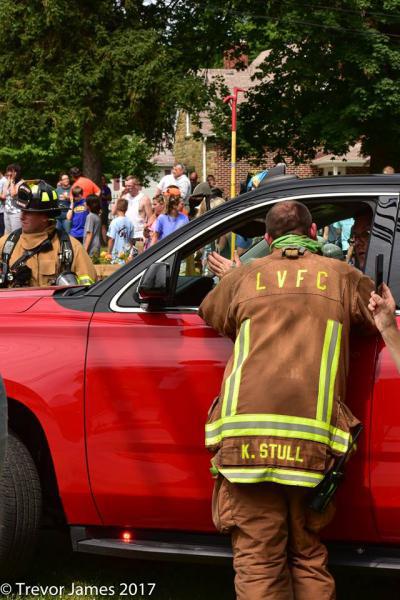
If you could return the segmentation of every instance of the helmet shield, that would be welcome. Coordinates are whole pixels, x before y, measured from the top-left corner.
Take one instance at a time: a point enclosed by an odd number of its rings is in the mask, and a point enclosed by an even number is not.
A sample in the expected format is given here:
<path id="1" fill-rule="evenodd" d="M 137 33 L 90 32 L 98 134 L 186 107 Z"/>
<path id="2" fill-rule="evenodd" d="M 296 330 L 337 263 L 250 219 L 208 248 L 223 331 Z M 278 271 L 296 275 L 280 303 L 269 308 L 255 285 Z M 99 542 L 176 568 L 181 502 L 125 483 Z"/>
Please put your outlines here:
<path id="1" fill-rule="evenodd" d="M 44 212 L 52 216 L 57 216 L 61 213 L 59 205 L 57 193 L 51 186 L 42 180 L 27 183 L 29 182 L 24 182 L 20 184 L 16 197 L 14 197 L 12 201 L 14 206 L 19 209 L 30 212 Z"/>

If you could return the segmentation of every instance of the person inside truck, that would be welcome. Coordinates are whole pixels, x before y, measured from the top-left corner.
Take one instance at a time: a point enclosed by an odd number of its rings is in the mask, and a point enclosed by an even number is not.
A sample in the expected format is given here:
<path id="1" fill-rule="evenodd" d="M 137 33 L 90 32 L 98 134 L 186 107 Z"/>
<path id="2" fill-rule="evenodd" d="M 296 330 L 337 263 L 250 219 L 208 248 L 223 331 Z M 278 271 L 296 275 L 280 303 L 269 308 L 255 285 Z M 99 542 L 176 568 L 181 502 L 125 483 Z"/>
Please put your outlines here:
<path id="1" fill-rule="evenodd" d="M 355 217 L 355 221 L 352 230 L 352 236 L 354 252 L 354 266 L 360 270 L 364 271 L 369 241 L 371 232 L 372 214 L 371 208 L 367 207 Z"/>

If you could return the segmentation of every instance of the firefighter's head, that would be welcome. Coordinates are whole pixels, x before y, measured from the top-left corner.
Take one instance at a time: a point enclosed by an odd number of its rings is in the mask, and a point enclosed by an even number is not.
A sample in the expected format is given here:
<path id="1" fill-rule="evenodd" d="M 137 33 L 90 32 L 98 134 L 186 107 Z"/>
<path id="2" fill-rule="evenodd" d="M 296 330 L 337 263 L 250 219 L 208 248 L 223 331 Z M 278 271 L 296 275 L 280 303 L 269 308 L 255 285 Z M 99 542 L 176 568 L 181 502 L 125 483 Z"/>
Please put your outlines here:
<path id="1" fill-rule="evenodd" d="M 23 182 L 18 189 L 17 195 L 13 200 L 13 205 L 21 210 L 21 225 L 24 233 L 38 233 L 44 231 L 49 225 L 54 218 L 60 215 L 60 210 L 56 191 L 48 184 L 41 180 L 33 182 Z"/>
<path id="2" fill-rule="evenodd" d="M 301 235 L 305 235 L 313 239 L 317 239 L 317 225 L 312 220 L 312 216 L 308 208 L 303 204 L 296 201 L 283 201 L 276 204 L 268 211 L 266 218 L 266 240 L 269 245 L 276 239 L 282 236 L 292 234 Z"/>

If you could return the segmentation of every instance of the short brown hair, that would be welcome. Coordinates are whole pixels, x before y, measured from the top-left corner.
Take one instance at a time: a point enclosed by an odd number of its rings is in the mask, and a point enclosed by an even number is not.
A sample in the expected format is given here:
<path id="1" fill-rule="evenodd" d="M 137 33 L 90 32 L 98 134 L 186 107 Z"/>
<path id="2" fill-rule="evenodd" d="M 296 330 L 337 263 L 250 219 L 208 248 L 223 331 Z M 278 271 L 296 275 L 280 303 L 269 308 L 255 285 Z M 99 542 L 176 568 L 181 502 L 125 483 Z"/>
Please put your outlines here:
<path id="1" fill-rule="evenodd" d="M 117 211 L 124 212 L 125 214 L 128 208 L 128 202 L 126 198 L 122 197 L 123 198 L 119 198 L 116 203 L 116 207 Z"/>
<path id="2" fill-rule="evenodd" d="M 83 190 L 80 186 L 76 186 L 72 188 L 72 195 L 74 198 L 83 195 Z"/>
<path id="3" fill-rule="evenodd" d="M 70 176 L 74 178 L 79 178 L 81 175 L 81 170 L 77 167 L 72 167 L 70 170 Z"/>
<path id="4" fill-rule="evenodd" d="M 274 239 L 286 234 L 293 233 L 304 235 L 308 235 L 312 222 L 312 216 L 308 208 L 302 203 L 295 201 L 283 201 L 276 204 L 270 209 L 266 216 L 266 232 Z"/>
<path id="5" fill-rule="evenodd" d="M 95 214 L 99 214 L 101 209 L 100 200 L 98 196 L 94 195 L 88 195 L 86 199 L 86 204 L 90 212 L 94 213 Z"/>

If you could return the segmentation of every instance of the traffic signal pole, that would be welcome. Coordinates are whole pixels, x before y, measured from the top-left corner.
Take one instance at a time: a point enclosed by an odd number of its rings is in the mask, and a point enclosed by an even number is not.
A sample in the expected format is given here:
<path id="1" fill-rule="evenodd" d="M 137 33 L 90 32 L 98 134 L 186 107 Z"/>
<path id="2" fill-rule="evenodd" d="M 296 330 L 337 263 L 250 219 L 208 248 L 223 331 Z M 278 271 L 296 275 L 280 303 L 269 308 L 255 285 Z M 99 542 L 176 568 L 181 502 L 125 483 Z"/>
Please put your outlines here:
<path id="1" fill-rule="evenodd" d="M 225 97 L 223 101 L 230 104 L 231 110 L 231 175 L 230 196 L 232 200 L 236 195 L 236 162 L 237 132 L 237 109 L 238 93 L 246 91 L 244 89 L 235 87 L 233 90 L 233 94 Z M 231 233 L 231 258 L 233 261 L 236 242 L 236 233 Z"/>

